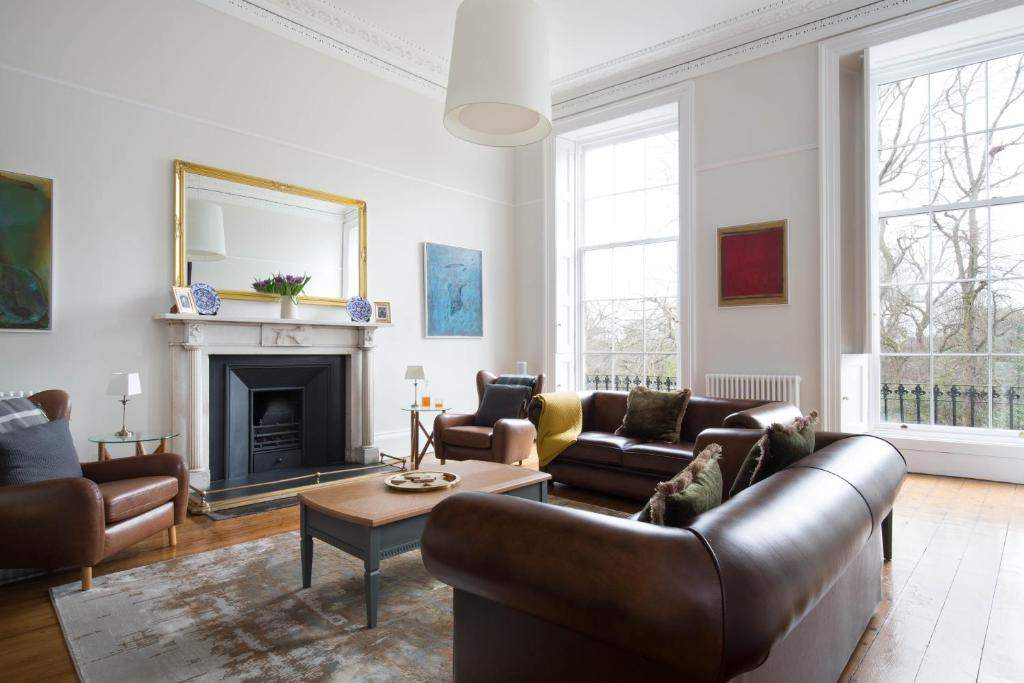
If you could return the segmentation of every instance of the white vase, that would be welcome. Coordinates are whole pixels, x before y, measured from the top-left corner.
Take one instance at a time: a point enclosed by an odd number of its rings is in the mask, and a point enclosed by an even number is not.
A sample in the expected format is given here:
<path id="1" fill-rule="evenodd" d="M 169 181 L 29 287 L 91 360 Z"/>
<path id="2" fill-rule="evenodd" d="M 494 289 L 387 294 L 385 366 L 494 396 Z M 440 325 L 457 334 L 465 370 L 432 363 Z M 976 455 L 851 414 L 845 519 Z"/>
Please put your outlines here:
<path id="1" fill-rule="evenodd" d="M 283 319 L 298 319 L 298 304 L 296 300 L 288 296 L 281 296 L 280 299 L 281 311 L 279 316 Z"/>

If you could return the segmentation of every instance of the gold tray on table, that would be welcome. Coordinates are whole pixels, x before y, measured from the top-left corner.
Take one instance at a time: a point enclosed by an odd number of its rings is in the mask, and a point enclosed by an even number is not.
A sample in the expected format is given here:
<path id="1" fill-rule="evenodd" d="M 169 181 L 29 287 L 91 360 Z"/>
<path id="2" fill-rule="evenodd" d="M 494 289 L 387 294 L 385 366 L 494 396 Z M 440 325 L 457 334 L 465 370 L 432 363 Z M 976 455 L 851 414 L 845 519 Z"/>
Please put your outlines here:
<path id="1" fill-rule="evenodd" d="M 439 490 L 456 485 L 460 479 L 459 475 L 448 472 L 415 470 L 391 475 L 385 479 L 386 486 L 396 490 L 415 492 Z"/>

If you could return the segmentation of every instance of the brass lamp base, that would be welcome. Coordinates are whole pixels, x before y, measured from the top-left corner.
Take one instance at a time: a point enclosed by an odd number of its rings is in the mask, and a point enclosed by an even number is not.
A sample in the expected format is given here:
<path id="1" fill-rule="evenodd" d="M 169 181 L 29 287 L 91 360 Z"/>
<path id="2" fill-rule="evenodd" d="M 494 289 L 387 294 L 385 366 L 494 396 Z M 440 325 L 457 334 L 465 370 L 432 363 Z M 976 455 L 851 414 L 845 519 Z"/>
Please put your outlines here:
<path id="1" fill-rule="evenodd" d="M 115 436 L 123 438 L 130 437 L 135 433 L 133 431 L 122 428 L 122 429 L 114 433 Z"/>

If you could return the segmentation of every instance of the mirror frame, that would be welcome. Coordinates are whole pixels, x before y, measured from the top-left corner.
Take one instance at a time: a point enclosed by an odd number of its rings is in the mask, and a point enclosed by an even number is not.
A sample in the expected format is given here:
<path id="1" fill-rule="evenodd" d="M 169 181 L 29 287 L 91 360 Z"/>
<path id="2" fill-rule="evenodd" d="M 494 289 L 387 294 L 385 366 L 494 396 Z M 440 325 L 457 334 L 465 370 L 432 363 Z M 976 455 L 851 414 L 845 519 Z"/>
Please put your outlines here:
<path id="1" fill-rule="evenodd" d="M 367 205 L 365 201 L 213 167 L 180 160 L 174 160 L 174 219 L 173 223 L 174 237 L 173 260 L 174 286 L 182 287 L 187 286 L 186 231 L 186 174 L 200 175 L 338 204 L 356 207 L 359 211 L 359 296 L 367 298 Z M 255 291 L 235 290 L 223 290 L 218 288 L 217 293 L 223 299 L 270 301 L 278 300 L 278 296 Z M 333 306 L 347 306 L 348 298 L 312 297 L 300 295 L 300 301 L 304 303 Z"/>

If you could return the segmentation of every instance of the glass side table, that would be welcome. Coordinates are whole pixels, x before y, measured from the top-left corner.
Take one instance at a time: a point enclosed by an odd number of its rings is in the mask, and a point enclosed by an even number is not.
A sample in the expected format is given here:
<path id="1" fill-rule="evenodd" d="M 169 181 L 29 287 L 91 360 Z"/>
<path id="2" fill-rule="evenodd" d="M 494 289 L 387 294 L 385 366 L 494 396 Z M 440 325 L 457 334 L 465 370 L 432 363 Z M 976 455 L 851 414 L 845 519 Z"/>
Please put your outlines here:
<path id="1" fill-rule="evenodd" d="M 433 444 L 433 434 L 424 427 L 420 415 L 424 413 L 446 413 L 451 408 L 441 407 L 403 406 L 402 410 L 410 413 L 410 458 L 413 470 L 418 469 L 421 461 L 427 451 Z M 419 443 L 419 436 L 421 431 L 427 438 L 421 449 Z"/>
<path id="2" fill-rule="evenodd" d="M 137 431 L 123 437 L 113 433 L 109 433 L 90 436 L 89 441 L 98 444 L 98 461 L 105 461 L 110 460 L 111 456 L 107 448 L 107 444 L 124 444 L 133 443 L 135 447 L 135 456 L 141 456 L 146 454 L 142 443 L 159 441 L 158 446 L 153 450 L 152 454 L 168 452 L 170 440 L 179 434 L 172 432 L 153 432 Z"/>

